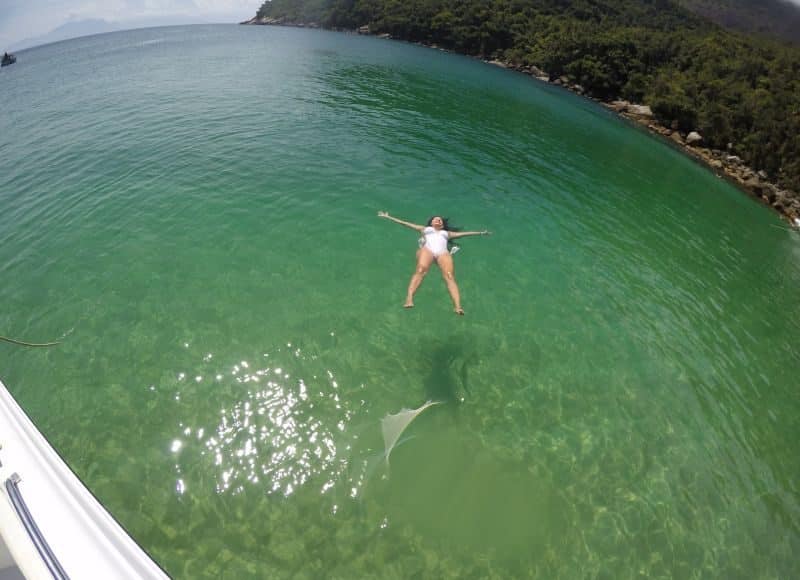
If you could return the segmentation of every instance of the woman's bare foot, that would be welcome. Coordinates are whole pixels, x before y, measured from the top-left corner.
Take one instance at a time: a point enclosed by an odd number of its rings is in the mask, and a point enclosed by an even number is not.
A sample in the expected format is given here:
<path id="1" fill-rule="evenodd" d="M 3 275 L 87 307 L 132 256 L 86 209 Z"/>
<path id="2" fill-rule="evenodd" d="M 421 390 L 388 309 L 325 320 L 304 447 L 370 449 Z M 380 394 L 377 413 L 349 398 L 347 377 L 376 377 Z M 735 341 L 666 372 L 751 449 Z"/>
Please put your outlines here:
<path id="1" fill-rule="evenodd" d="M 404 303 L 403 307 L 406 308 L 413 308 L 414 306 L 414 305 L 413 301 L 409 300 L 408 300 Z"/>
<path id="2" fill-rule="evenodd" d="M 464 310 L 460 307 L 455 309 L 455 313 L 461 316 L 464 316 L 465 314 Z"/>

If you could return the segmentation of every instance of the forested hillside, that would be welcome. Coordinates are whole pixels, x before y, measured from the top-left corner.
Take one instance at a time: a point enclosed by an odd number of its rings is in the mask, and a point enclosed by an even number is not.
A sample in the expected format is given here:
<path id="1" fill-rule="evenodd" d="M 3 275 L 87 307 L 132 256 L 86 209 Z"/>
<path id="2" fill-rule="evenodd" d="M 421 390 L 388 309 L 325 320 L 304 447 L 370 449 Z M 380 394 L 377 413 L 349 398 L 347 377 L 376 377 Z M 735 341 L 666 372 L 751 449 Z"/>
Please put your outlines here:
<path id="1" fill-rule="evenodd" d="M 758 34 L 778 39 L 782 39 L 800 45 L 800 5 L 792 3 L 788 0 L 676 0 L 690 10 L 711 20 L 725 27 L 744 32 Z"/>
<path id="2" fill-rule="evenodd" d="M 554 78 L 564 76 L 583 87 L 589 95 L 608 101 L 617 98 L 649 104 L 661 124 L 685 131 L 697 130 L 703 137 L 705 145 L 738 155 L 752 168 L 765 171 L 771 181 L 800 192 L 800 48 L 728 31 L 667 0 L 275 0 L 263 4 L 257 16 L 272 22 L 316 24 L 324 27 L 354 29 L 368 25 L 371 33 L 387 33 L 397 38 L 437 45 L 467 54 L 538 67 Z"/>

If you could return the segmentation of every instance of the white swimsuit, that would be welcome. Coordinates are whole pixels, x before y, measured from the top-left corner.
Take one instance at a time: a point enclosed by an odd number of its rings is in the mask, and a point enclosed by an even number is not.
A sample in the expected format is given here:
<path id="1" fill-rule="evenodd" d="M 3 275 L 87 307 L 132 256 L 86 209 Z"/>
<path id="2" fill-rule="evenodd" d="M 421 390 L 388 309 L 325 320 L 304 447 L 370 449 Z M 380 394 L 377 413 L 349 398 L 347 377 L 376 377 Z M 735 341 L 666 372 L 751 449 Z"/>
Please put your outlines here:
<path id="1" fill-rule="evenodd" d="M 437 230 L 430 226 L 423 228 L 423 232 L 424 238 L 420 241 L 424 240 L 424 247 L 431 251 L 431 252 L 436 259 L 443 254 L 448 253 L 448 246 L 449 232 L 445 230 Z"/>

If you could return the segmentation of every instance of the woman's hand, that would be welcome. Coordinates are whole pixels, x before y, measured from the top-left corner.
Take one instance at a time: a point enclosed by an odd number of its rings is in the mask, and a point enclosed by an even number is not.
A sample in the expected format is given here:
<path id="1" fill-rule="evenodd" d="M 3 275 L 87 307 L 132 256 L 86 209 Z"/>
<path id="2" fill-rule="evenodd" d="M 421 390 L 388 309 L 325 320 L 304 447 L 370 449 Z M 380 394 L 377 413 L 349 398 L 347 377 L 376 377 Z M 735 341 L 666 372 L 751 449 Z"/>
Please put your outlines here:
<path id="1" fill-rule="evenodd" d="M 378 217 L 388 218 L 389 216 L 388 212 L 384 211 L 378 211 Z"/>
<path id="2" fill-rule="evenodd" d="M 479 233 L 483 236 L 487 236 L 492 235 L 492 232 L 487 230 L 484 230 Z"/>

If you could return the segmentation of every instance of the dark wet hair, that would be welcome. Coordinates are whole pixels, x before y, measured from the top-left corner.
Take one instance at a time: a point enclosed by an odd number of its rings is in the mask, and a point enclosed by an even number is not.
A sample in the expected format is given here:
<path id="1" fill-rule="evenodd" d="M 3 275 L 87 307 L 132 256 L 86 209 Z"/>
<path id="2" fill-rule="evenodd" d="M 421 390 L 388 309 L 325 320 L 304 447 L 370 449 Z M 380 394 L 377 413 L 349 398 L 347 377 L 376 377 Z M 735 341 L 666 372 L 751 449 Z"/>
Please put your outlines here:
<path id="1" fill-rule="evenodd" d="M 428 218 L 428 223 L 424 225 L 428 226 L 432 224 L 435 217 L 442 218 L 442 229 L 451 232 L 457 232 L 459 228 L 450 229 L 450 224 L 448 223 L 450 219 L 440 215 L 438 213 Z"/>

